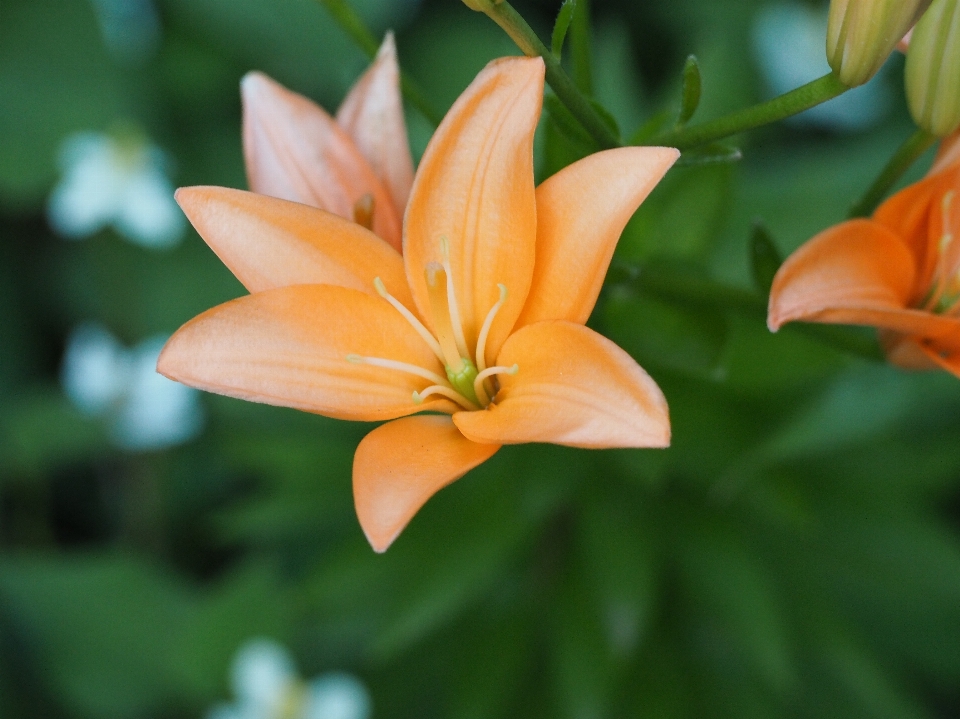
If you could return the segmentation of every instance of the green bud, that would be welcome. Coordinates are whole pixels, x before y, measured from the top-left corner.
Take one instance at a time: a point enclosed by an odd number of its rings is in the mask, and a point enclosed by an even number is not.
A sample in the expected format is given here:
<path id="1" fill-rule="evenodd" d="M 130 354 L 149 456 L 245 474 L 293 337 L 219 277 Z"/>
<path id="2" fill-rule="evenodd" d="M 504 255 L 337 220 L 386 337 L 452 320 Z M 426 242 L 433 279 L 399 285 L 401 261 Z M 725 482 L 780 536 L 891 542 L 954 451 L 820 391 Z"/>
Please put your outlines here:
<path id="1" fill-rule="evenodd" d="M 910 110 L 918 126 L 936 136 L 946 137 L 960 126 L 960 0 L 935 0 L 930 8 L 917 25 L 912 37 L 906 65 L 906 89 Z"/>
<path id="2" fill-rule="evenodd" d="M 884 63 L 897 44 L 931 4 L 931 0 L 831 0 L 827 39 L 827 58 L 831 67 L 841 82 L 849 87 L 862 85 L 872 78 Z"/>
<path id="3" fill-rule="evenodd" d="M 494 6 L 503 2 L 503 0 L 463 0 L 463 3 L 469 8 L 478 12 L 486 12 L 493 9 Z"/>

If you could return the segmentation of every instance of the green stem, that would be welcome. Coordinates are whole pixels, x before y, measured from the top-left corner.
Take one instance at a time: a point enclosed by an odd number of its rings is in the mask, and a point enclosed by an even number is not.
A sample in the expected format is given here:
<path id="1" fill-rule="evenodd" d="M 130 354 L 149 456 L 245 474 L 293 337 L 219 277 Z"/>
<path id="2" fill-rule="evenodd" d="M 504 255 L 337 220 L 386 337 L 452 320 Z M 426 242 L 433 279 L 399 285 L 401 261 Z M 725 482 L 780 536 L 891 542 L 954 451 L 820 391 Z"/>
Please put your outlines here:
<path id="1" fill-rule="evenodd" d="M 831 73 L 792 91 L 768 101 L 711 121 L 670 131 L 657 136 L 653 143 L 685 150 L 712 142 L 790 117 L 834 98 L 850 89 Z"/>
<path id="2" fill-rule="evenodd" d="M 908 138 L 895 153 L 876 179 L 866 192 L 852 207 L 849 216 L 852 218 L 870 216 L 883 199 L 905 172 L 936 142 L 937 137 L 919 128 L 915 133 Z"/>
<path id="3" fill-rule="evenodd" d="M 589 97 L 593 95 L 593 79 L 591 51 L 590 12 L 590 0 L 577 0 L 570 30 L 570 36 L 573 80 L 580 92 Z"/>
<path id="4" fill-rule="evenodd" d="M 319 0 L 330 13 L 341 27 L 371 60 L 375 57 L 379 49 L 380 43 L 366 25 L 363 20 L 349 5 L 345 0 Z M 405 73 L 401 72 L 401 88 L 404 95 L 412 105 L 418 109 L 425 118 L 435 126 L 439 124 L 442 118 L 441 113 L 437 112 L 416 83 Z"/>
<path id="5" fill-rule="evenodd" d="M 578 89 L 576 85 L 562 68 L 559 61 L 543 43 L 518 12 L 507 2 L 486 5 L 482 10 L 507 33 L 525 55 L 532 57 L 540 56 L 546 64 L 546 80 L 558 97 L 589 133 L 603 150 L 622 145 L 621 143 L 592 106 L 590 102 Z"/>

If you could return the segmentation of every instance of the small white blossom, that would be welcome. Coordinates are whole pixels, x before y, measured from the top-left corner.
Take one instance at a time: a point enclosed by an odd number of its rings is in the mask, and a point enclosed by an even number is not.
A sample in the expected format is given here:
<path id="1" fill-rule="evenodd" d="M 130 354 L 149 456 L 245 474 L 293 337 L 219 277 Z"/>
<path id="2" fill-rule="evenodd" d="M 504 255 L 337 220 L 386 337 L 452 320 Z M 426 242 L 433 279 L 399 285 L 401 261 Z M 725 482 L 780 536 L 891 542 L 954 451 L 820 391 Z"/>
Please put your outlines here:
<path id="1" fill-rule="evenodd" d="M 64 391 L 78 409 L 88 415 L 103 417 L 108 423 L 110 437 L 117 446 L 131 450 L 151 450 L 177 445 L 194 438 L 203 427 L 204 418 L 197 391 L 156 374 L 156 360 L 167 337 L 157 336 L 148 339 L 131 349 L 124 348 L 113 335 L 98 324 L 83 324 L 74 329 L 69 336 L 61 371 L 61 379 Z"/>
<path id="2" fill-rule="evenodd" d="M 69 137 L 62 146 L 60 160 L 63 176 L 48 200 L 48 219 L 54 230 L 68 239 L 82 239 L 111 226 L 124 237 L 141 246 L 157 249 L 172 247 L 178 243 L 184 234 L 185 220 L 173 198 L 174 189 L 164 170 L 166 163 L 162 150 L 133 136 L 118 138 L 102 133 L 81 133 Z"/>
<path id="3" fill-rule="evenodd" d="M 260 638 L 248 642 L 236 653 L 231 670 L 231 685 L 237 701 L 233 704 L 218 704 L 207 713 L 206 719 L 369 719 L 372 707 L 369 694 L 362 682 L 350 674 L 335 672 L 324 674 L 305 684 L 298 676 L 291 657 L 284 647 L 273 640 Z"/>
<path id="4" fill-rule="evenodd" d="M 773 94 L 779 95 L 799 87 L 830 72 L 830 67 L 824 53 L 828 19 L 827 10 L 791 3 L 782 3 L 764 7 L 756 17 L 753 30 L 754 46 L 760 68 L 766 82 Z M 878 76 L 870 82 L 792 118 L 790 123 L 838 131 L 854 131 L 866 128 L 880 120 L 889 108 L 892 100 L 889 90 L 882 77 Z"/>

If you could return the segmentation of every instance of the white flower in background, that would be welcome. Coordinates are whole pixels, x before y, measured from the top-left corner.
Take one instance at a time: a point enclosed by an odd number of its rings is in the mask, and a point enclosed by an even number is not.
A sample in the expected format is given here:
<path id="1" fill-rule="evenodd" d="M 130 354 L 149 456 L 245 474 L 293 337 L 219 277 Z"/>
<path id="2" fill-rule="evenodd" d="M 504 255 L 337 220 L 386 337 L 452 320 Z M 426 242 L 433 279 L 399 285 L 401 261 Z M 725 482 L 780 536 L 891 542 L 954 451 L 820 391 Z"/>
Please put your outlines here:
<path id="1" fill-rule="evenodd" d="M 270 639 L 255 639 L 246 643 L 235 655 L 231 671 L 231 682 L 236 701 L 232 704 L 217 705 L 207 715 L 207 719 L 368 719 L 371 714 L 371 700 L 365 686 L 354 676 L 340 672 L 328 673 L 308 682 L 302 681 L 298 676 L 292 659 L 284 647 Z"/>
<path id="2" fill-rule="evenodd" d="M 167 337 L 162 335 L 150 338 L 131 349 L 124 348 L 113 335 L 99 324 L 82 324 L 70 333 L 61 370 L 61 380 L 66 394 L 79 410 L 88 415 L 102 417 L 107 421 L 111 440 L 121 448 L 132 450 L 153 450 L 180 444 L 197 436 L 203 427 L 204 417 L 197 392 L 156 373 L 157 357 Z"/>
<path id="3" fill-rule="evenodd" d="M 59 155 L 63 177 L 51 194 L 48 204 L 48 219 L 54 230 L 68 239 L 85 238 L 110 226 L 127 239 L 142 246 L 158 249 L 172 247 L 178 243 L 184 234 L 185 220 L 173 198 L 174 189 L 165 172 L 166 160 L 161 150 L 133 133 L 113 135 L 89 132 L 72 135 L 63 144 Z"/>
<path id="4" fill-rule="evenodd" d="M 159 17 L 152 0 L 91 0 L 105 44 L 113 56 L 120 61 L 135 63 L 145 60 L 158 48 L 160 37 L 160 26 Z"/>
<path id="5" fill-rule="evenodd" d="M 825 7 L 819 9 L 799 4 L 775 4 L 764 8 L 757 14 L 753 29 L 754 46 L 760 68 L 766 82 L 772 92 L 778 96 L 831 72 L 824 51 L 829 9 Z M 793 124 L 844 132 L 861 130 L 881 120 L 891 105 L 892 99 L 889 88 L 881 73 L 870 82 L 788 120 Z"/>

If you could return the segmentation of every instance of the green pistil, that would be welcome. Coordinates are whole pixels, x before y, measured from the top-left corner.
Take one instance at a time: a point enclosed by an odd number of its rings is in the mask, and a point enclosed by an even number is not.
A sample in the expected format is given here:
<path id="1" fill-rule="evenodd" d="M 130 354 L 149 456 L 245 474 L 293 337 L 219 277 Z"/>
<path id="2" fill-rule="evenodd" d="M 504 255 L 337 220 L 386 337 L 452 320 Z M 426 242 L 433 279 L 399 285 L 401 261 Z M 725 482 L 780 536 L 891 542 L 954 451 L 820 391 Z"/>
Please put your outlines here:
<path id="1" fill-rule="evenodd" d="M 481 404 L 478 399 L 474 387 L 474 381 L 479 373 L 475 365 L 469 358 L 461 358 L 463 366 L 459 372 L 455 372 L 449 365 L 445 367 L 447 377 L 454 389 L 464 397 L 477 405 Z"/>

